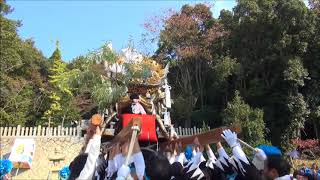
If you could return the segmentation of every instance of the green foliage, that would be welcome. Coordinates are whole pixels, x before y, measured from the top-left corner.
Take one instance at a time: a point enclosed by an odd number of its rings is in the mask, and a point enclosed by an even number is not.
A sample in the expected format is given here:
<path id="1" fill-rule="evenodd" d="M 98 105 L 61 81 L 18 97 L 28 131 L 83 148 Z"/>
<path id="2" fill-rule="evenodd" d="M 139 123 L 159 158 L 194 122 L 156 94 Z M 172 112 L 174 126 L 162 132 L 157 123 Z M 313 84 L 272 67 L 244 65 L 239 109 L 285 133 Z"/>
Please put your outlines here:
<path id="1" fill-rule="evenodd" d="M 240 69 L 240 65 L 241 64 L 237 63 L 236 59 L 233 59 L 228 56 L 224 57 L 221 57 L 213 67 L 214 73 L 216 78 L 218 82 L 224 82 L 232 75 L 239 74 Z"/>
<path id="2" fill-rule="evenodd" d="M 116 53 L 112 51 L 113 50 L 108 47 L 109 43 L 105 43 L 102 47 L 95 51 L 90 52 L 87 57 L 90 62 L 91 60 L 91 63 L 95 63 L 94 64 L 103 62 L 104 61 L 108 62 L 108 63 L 112 64 L 116 62 L 116 57 L 117 57 Z"/>
<path id="3" fill-rule="evenodd" d="M 304 91 L 312 86 L 317 86 L 319 76 L 314 74 L 315 70 L 311 65 L 316 62 L 316 52 L 317 46 L 314 39 L 317 27 L 314 14 L 306 7 L 302 1 L 296 0 L 276 0 L 260 1 L 240 0 L 232 12 L 224 11 L 220 14 L 220 20 L 223 24 L 230 32 L 228 36 L 224 37 L 220 48 L 222 56 L 226 52 L 240 64 L 240 73 L 232 81 L 228 80 L 228 87 L 234 87 L 240 91 L 246 101 L 251 106 L 261 108 L 265 111 L 264 121 L 269 129 L 273 129 L 267 135 L 275 145 L 283 145 L 283 141 L 279 141 L 281 136 L 287 136 L 287 131 L 282 131 L 289 128 L 289 134 L 297 134 L 298 129 L 293 117 L 298 116 L 297 120 L 304 126 L 303 116 L 306 121 L 310 118 L 305 116 L 310 109 L 309 102 L 315 102 L 316 93 L 306 99 L 309 95 Z M 298 104 L 303 115 L 297 115 L 295 111 L 290 111 L 288 105 L 293 103 Z M 306 106 L 303 105 L 302 101 L 306 103 Z"/>
<path id="4" fill-rule="evenodd" d="M 104 111 L 104 109 L 113 105 L 120 100 L 120 98 L 126 95 L 127 91 L 127 87 L 131 82 L 133 78 L 144 80 L 152 76 L 152 72 L 150 68 L 150 64 L 142 62 L 130 63 L 124 61 L 122 65 L 125 73 L 119 73 L 111 72 L 109 68 L 120 59 L 125 57 L 117 54 L 110 49 L 106 43 L 102 47 L 95 51 L 91 52 L 86 56 L 79 57 L 74 60 L 69 66 L 71 67 L 73 74 L 70 76 L 68 78 L 71 85 L 77 93 L 84 93 L 89 92 L 92 99 L 97 106 L 100 111 Z M 129 47 L 129 50 L 133 50 L 133 47 Z"/>
<path id="5" fill-rule="evenodd" d="M 287 68 L 284 72 L 284 78 L 285 80 L 293 82 L 299 86 L 304 86 L 304 79 L 309 75 L 307 70 L 304 68 L 302 63 L 300 59 L 298 58 L 293 58 L 295 59 L 290 59 L 288 62 Z"/>
<path id="6" fill-rule="evenodd" d="M 122 97 L 126 95 L 127 90 L 125 86 L 119 86 L 117 85 L 113 86 L 109 83 L 111 82 L 104 82 L 100 84 L 96 84 L 92 89 L 92 96 L 93 98 L 100 108 L 102 110 L 110 105 L 114 104 Z"/>
<path id="7" fill-rule="evenodd" d="M 97 106 L 98 106 L 99 110 L 103 110 L 107 107 L 116 103 L 121 97 L 125 95 L 127 91 L 125 83 L 132 78 L 132 73 L 128 73 L 129 75 L 125 76 L 118 74 L 116 78 L 111 78 L 107 77 L 94 69 L 94 65 L 98 65 L 104 62 L 112 63 L 116 62 L 117 56 L 107 45 L 104 45 L 98 50 L 90 53 L 86 56 L 79 57 L 72 62 L 71 63 L 72 70 L 73 74 L 70 76 L 68 76 L 68 79 L 75 91 L 79 93 L 90 92 L 92 98 Z"/>
<path id="8" fill-rule="evenodd" d="M 1 51 L 0 58 L 1 63 L 0 76 L 0 112 L 1 126 L 5 126 L 8 125 L 13 126 L 20 124 L 35 125 L 37 121 L 39 121 L 46 107 L 46 97 L 41 93 L 40 88 L 46 88 L 47 71 L 48 65 L 45 60 L 45 58 L 41 53 L 41 52 L 34 47 L 34 43 L 31 39 L 23 40 L 17 35 L 17 29 L 20 25 L 20 23 L 6 18 L 5 16 L 13 10 L 4 1 L 0 1 L 0 8 L 1 13 L 0 18 L 1 30 L 0 37 L 1 41 L 0 46 Z"/>
<path id="9" fill-rule="evenodd" d="M 164 29 L 160 31 L 159 47 L 156 53 L 157 58 L 161 61 L 170 61 L 172 66 L 171 74 L 169 78 L 171 82 L 177 82 L 173 92 L 177 94 L 184 99 L 184 104 L 180 108 L 184 108 L 183 113 L 180 118 L 184 117 L 185 126 L 191 126 L 191 120 L 192 112 L 198 103 L 202 111 L 205 107 L 205 89 L 207 81 L 207 77 L 210 71 L 210 66 L 213 62 L 214 55 L 211 51 L 211 47 L 214 42 L 225 33 L 225 32 L 220 23 L 214 21 L 209 7 L 203 4 L 197 4 L 193 6 L 189 5 L 184 5 L 179 12 L 175 13 L 164 22 Z M 173 105 L 177 106 L 178 104 Z"/>
<path id="10" fill-rule="evenodd" d="M 61 60 L 61 54 L 58 41 L 56 45 L 57 46 L 51 57 L 49 59 L 50 64 L 51 62 L 51 66 L 49 69 L 49 80 L 50 90 L 46 92 L 49 99 L 50 105 L 48 109 L 44 113 L 43 120 L 47 120 L 50 125 L 52 124 L 50 123 L 57 124 L 69 122 L 65 120 L 78 120 L 80 117 L 80 115 L 76 108 L 74 103 L 72 102 L 74 97 L 72 91 L 70 79 L 77 74 L 78 70 L 69 70 L 66 63 Z M 44 123 L 43 121 L 40 123 Z"/>
<path id="11" fill-rule="evenodd" d="M 174 117 L 181 124 L 188 119 L 187 114 L 192 114 L 192 124 L 199 125 L 202 119 L 212 127 L 219 125 L 220 117 L 225 117 L 223 110 L 229 107 L 231 99 L 234 95 L 234 90 L 238 89 L 241 93 L 244 102 L 253 110 L 257 108 L 264 112 L 263 121 L 268 129 L 273 129 L 269 132 L 265 132 L 266 137 L 277 145 L 282 145 L 279 137 L 286 137 L 286 141 L 292 134 L 299 135 L 296 121 L 300 123 L 300 127 L 304 127 L 304 121 L 313 121 L 316 137 L 319 137 L 319 131 L 317 109 L 320 105 L 320 62 L 320 38 L 319 34 L 320 22 L 318 3 L 311 0 L 311 9 L 307 8 L 301 0 L 264 0 L 260 1 L 240 0 L 232 11 L 222 10 L 218 19 L 214 19 L 208 15 L 202 5 L 194 6 L 185 5 L 179 12 L 173 14 L 164 21 L 164 27 L 160 32 L 159 48 L 156 54 L 160 60 L 173 62 L 173 66 L 170 70 L 169 81 L 177 86 L 173 87 L 174 105 Z M 199 22 L 204 22 L 203 30 L 196 29 L 202 26 L 197 26 L 193 20 L 199 14 L 203 15 Z M 201 75 L 205 76 L 203 83 L 199 84 L 197 80 Z M 206 30 L 215 27 L 208 35 Z M 205 59 L 204 67 L 199 60 Z M 212 37 L 205 40 L 201 40 L 201 37 Z M 260 117 L 258 110 L 254 116 Z M 202 95 L 205 100 L 200 104 Z M 197 73 L 196 69 L 201 69 L 201 73 Z M 298 110 L 291 110 L 294 106 Z M 218 28 L 222 26 L 223 32 Z M 289 128 L 289 132 L 283 130 Z M 201 84 L 203 89 L 199 88 Z"/>
<path id="12" fill-rule="evenodd" d="M 257 108 L 255 109 L 251 108 L 249 105 L 244 102 L 240 95 L 238 91 L 236 91 L 235 95 L 232 101 L 228 103 L 227 107 L 224 111 L 224 122 L 227 124 L 235 123 L 240 123 L 242 128 L 242 134 L 245 141 L 254 146 L 264 143 L 265 143 L 265 135 L 266 129 L 265 124 L 263 120 L 263 112 L 262 110 Z"/>
<path id="13" fill-rule="evenodd" d="M 300 131 L 304 126 L 304 124 L 306 120 L 310 113 L 310 111 L 307 104 L 304 100 L 304 98 L 302 94 L 298 93 L 299 94 L 289 96 L 288 99 L 288 104 L 287 104 L 290 116 L 289 117 L 289 125 L 282 137 L 282 143 L 283 147 L 284 147 L 288 146 L 291 142 L 291 140 L 300 137 Z"/>

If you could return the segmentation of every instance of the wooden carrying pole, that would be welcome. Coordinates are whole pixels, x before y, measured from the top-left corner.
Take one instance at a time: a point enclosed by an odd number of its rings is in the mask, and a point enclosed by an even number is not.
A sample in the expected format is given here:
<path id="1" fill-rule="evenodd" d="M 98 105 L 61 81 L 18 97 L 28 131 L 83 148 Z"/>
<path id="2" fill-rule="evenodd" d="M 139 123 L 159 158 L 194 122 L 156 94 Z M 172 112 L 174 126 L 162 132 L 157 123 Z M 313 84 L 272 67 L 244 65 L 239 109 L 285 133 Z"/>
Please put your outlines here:
<path id="1" fill-rule="evenodd" d="M 129 147 L 126 159 L 125 158 L 125 162 L 124 165 L 128 165 L 129 163 L 129 162 L 133 149 L 138 133 L 140 130 L 141 129 L 137 126 L 132 126 L 132 130 L 133 130 L 131 138 Z"/>
<path id="2" fill-rule="evenodd" d="M 111 143 L 108 144 L 106 148 L 108 149 L 115 145 L 115 144 L 120 143 L 126 142 L 129 138 L 132 138 L 132 133 L 133 135 L 135 131 L 136 133 L 135 137 L 136 136 L 138 135 L 138 131 L 135 130 L 139 129 L 140 131 L 141 127 L 141 119 L 139 118 L 133 118 L 126 127 L 125 127 L 115 136 L 111 142 Z M 134 127 L 136 128 L 133 128 Z"/>
<path id="3" fill-rule="evenodd" d="M 170 145 L 180 144 L 181 142 L 183 149 L 186 145 L 193 144 L 195 139 L 198 138 L 199 143 L 202 145 L 211 144 L 224 141 L 221 135 L 223 131 L 224 130 L 229 129 L 232 131 L 237 133 L 238 135 L 241 131 L 241 127 L 240 124 L 235 124 L 229 127 L 222 127 L 213 129 L 209 131 L 191 136 L 182 137 L 163 144 L 162 148 L 164 148 Z"/>
<path id="4" fill-rule="evenodd" d="M 238 138 L 238 141 L 245 146 L 251 150 L 255 152 L 256 150 L 256 149 L 245 142 Z"/>

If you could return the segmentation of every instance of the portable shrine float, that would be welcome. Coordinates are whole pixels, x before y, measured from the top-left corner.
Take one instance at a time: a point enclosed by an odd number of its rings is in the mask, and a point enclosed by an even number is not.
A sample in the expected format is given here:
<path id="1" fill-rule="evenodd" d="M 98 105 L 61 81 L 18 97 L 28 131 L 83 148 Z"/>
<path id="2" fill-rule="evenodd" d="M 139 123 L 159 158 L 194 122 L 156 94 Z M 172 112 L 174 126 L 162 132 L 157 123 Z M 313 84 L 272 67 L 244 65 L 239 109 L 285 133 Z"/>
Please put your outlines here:
<path id="1" fill-rule="evenodd" d="M 154 60 L 143 56 L 134 49 L 129 47 L 121 50 L 115 61 L 101 61 L 93 66 L 95 70 L 100 72 L 102 78 L 117 81 L 117 84 L 122 84 L 121 80 L 126 82 L 121 85 L 125 87 L 125 92 L 122 96 L 118 98 L 116 102 L 106 107 L 104 111 L 99 113 L 102 115 L 103 138 L 107 138 L 109 142 L 116 135 L 134 119 L 140 119 L 141 125 L 138 139 L 142 142 L 148 142 L 148 144 L 156 143 L 159 141 L 164 141 L 172 136 L 172 124 L 170 116 L 171 102 L 171 98 L 170 93 L 171 87 L 168 83 L 167 77 L 169 65 L 164 66 L 158 63 Z M 139 104 L 142 106 L 146 113 L 144 114 L 127 112 L 126 109 L 132 104 L 132 97 L 130 100 L 131 95 L 139 96 Z M 128 74 L 132 75 L 128 81 Z"/>

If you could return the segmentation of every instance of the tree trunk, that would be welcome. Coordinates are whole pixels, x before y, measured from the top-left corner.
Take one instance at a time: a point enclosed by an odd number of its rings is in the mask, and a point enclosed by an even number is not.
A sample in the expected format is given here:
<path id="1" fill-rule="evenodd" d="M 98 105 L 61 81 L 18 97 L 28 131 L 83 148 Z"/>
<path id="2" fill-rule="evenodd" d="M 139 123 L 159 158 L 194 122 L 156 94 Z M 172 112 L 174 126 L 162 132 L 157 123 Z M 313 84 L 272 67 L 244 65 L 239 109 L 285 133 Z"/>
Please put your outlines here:
<path id="1" fill-rule="evenodd" d="M 64 127 L 65 116 L 66 116 L 64 113 L 62 121 L 61 126 Z"/>
<path id="2" fill-rule="evenodd" d="M 50 130 L 51 119 L 51 115 L 48 120 L 48 126 Z"/>
<path id="3" fill-rule="evenodd" d="M 189 113 L 186 117 L 186 120 L 184 122 L 184 127 L 186 128 L 190 128 L 191 126 L 191 113 L 189 116 Z"/>

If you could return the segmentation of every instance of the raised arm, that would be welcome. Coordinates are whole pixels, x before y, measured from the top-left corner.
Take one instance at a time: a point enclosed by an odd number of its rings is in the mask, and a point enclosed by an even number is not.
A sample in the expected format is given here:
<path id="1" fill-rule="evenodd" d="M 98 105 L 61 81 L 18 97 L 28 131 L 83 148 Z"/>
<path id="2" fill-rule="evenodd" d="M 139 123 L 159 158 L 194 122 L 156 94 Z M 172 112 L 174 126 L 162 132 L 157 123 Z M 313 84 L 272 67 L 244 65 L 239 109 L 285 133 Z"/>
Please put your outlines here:
<path id="1" fill-rule="evenodd" d="M 96 161 L 97 161 L 100 151 L 101 135 L 101 131 L 99 126 L 97 126 L 96 129 L 95 134 L 94 134 L 92 139 L 90 139 L 88 145 L 91 145 L 88 147 L 88 157 L 86 163 L 79 176 L 77 179 L 78 180 L 84 180 L 91 179 L 94 173 Z"/>

